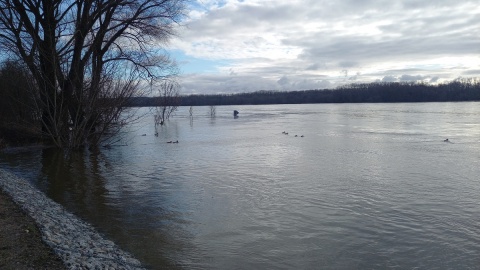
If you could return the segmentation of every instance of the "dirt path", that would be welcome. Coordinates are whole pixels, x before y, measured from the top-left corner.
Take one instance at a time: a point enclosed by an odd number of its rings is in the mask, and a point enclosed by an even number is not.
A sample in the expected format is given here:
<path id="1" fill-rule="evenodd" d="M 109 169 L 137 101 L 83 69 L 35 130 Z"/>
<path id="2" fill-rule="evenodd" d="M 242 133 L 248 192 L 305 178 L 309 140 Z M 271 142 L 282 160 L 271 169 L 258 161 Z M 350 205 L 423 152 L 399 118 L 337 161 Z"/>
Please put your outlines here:
<path id="1" fill-rule="evenodd" d="M 34 221 L 0 189 L 0 269 L 66 269 L 62 262 L 53 252 L 41 239 L 41 235 Z"/>

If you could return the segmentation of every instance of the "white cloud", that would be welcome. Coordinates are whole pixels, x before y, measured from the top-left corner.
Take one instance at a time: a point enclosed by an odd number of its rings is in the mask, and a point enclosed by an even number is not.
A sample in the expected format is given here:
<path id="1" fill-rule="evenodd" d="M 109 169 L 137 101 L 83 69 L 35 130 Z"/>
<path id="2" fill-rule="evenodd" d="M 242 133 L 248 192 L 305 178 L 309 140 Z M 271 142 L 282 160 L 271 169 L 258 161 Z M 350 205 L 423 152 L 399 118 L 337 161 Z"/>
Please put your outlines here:
<path id="1" fill-rule="evenodd" d="M 283 90 L 294 90 L 332 87 L 345 83 L 396 79 L 397 81 L 419 78 L 436 82 L 453 79 L 460 76 L 477 76 L 480 69 L 480 5 L 474 0 L 459 1 L 445 0 L 428 1 L 406 0 L 393 1 L 387 0 L 339 0 L 335 1 L 317 0 L 227 0 L 223 1 L 201 0 L 190 13 L 190 17 L 180 32 L 180 37 L 172 42 L 171 47 L 183 51 L 188 57 L 222 61 L 215 74 L 209 73 L 182 74 L 182 82 L 185 92 L 213 93 L 220 92 L 237 92 L 274 89 Z"/>

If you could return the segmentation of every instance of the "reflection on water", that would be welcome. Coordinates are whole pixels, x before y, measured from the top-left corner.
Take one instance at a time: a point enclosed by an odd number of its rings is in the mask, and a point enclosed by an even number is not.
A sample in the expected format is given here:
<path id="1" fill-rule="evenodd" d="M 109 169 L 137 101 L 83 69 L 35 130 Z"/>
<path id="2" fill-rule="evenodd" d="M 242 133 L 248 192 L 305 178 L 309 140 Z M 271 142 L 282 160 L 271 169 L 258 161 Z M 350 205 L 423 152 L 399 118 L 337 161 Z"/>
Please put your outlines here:
<path id="1" fill-rule="evenodd" d="M 74 152 L 67 155 L 62 151 L 55 149 L 45 149 L 42 151 L 41 162 L 42 166 L 41 173 L 42 178 L 39 181 L 39 185 L 43 186 L 46 193 L 54 200 L 70 208 L 70 205 L 76 205 L 77 210 L 81 213 L 94 212 L 98 212 L 101 217 L 101 213 L 105 213 L 104 209 L 106 189 L 100 166 L 100 160 L 105 160 L 100 153 L 92 153 Z"/>
<path id="2" fill-rule="evenodd" d="M 146 202 L 138 198 L 143 194 L 137 194 L 133 192 L 152 188 L 139 181 L 135 181 L 135 186 L 131 186 L 120 177 L 113 179 L 105 179 L 109 177 L 115 177 L 115 168 L 116 164 L 112 164 L 106 156 L 100 152 L 83 151 L 66 154 L 56 149 L 43 149 L 41 157 L 41 173 L 37 183 L 48 196 L 74 213 L 82 217 L 113 239 L 126 249 L 137 250 L 155 257 L 155 266 L 172 268 L 175 264 L 175 260 L 166 256 L 159 250 L 159 246 L 168 246 L 170 253 L 175 253 L 182 249 L 182 242 L 176 242 L 169 233 L 171 225 L 164 223 L 176 215 L 168 209 L 164 209 L 163 199 L 160 193 L 155 193 L 155 198 L 149 198 Z M 177 234 L 182 234 L 180 228 L 174 228 Z"/>
<path id="3" fill-rule="evenodd" d="M 87 221 L 153 269 L 174 268 L 230 269 L 234 268 L 317 269 L 402 268 L 438 268 L 475 269 L 479 264 L 477 257 L 480 251 L 480 182 L 478 178 L 480 171 L 480 126 L 476 121 L 480 115 L 480 107 L 475 103 L 433 103 L 429 104 L 338 104 L 218 107 L 214 119 L 208 115 L 190 116 L 187 108 L 182 108 L 171 121 L 155 130 L 152 118 L 128 127 L 126 144 L 97 152 L 85 151 L 67 155 L 55 149 L 14 149 L 0 154 L 0 166 L 9 168 L 31 180 L 50 197 Z M 231 112 L 237 108 L 242 116 L 234 119 Z M 442 142 L 447 136 L 452 143 Z M 178 144 L 166 143 L 178 140 Z"/>

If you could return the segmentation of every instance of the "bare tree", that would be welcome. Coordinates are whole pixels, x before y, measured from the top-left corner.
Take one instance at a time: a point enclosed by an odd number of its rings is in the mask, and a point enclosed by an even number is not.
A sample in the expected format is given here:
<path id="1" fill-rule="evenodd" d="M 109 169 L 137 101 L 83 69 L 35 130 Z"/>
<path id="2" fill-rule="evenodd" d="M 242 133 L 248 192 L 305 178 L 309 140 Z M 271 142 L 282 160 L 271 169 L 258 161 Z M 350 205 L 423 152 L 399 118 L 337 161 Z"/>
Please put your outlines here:
<path id="1" fill-rule="evenodd" d="M 25 63 L 37 84 L 39 100 L 38 105 L 41 110 L 42 131 L 59 147 L 78 148 L 86 144 L 94 145 L 99 143 L 98 136 L 116 124 L 121 106 L 128 97 L 136 94 L 142 80 L 157 80 L 169 75 L 174 71 L 174 64 L 158 48 L 173 35 L 173 25 L 181 18 L 185 0 L 0 0 L 0 45 Z"/>
<path id="2" fill-rule="evenodd" d="M 158 87 L 159 96 L 155 98 L 155 102 L 157 106 L 156 108 L 155 121 L 155 125 L 163 125 L 170 117 L 173 112 L 176 111 L 180 103 L 179 88 L 178 84 L 172 81 L 166 81 L 161 84 L 159 88 Z"/>
<path id="3" fill-rule="evenodd" d="M 215 105 L 211 105 L 210 107 L 209 105 L 209 114 L 211 118 L 215 118 L 216 116 L 216 107 Z"/>

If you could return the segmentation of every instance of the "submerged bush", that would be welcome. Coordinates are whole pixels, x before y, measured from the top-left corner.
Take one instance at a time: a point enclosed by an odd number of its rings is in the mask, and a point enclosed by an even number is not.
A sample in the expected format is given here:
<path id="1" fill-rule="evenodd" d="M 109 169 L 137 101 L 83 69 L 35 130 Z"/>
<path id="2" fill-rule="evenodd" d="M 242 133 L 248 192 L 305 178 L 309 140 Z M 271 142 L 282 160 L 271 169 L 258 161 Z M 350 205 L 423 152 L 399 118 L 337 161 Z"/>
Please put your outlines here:
<path id="1" fill-rule="evenodd" d="M 38 95 L 36 91 L 31 77 L 26 69 L 16 62 L 10 61 L 6 61 L 0 67 L 0 134 L 4 147 L 7 143 L 12 144 L 20 144 L 39 140 L 41 136 L 40 129 L 41 128 L 40 115 L 36 105 Z"/>

